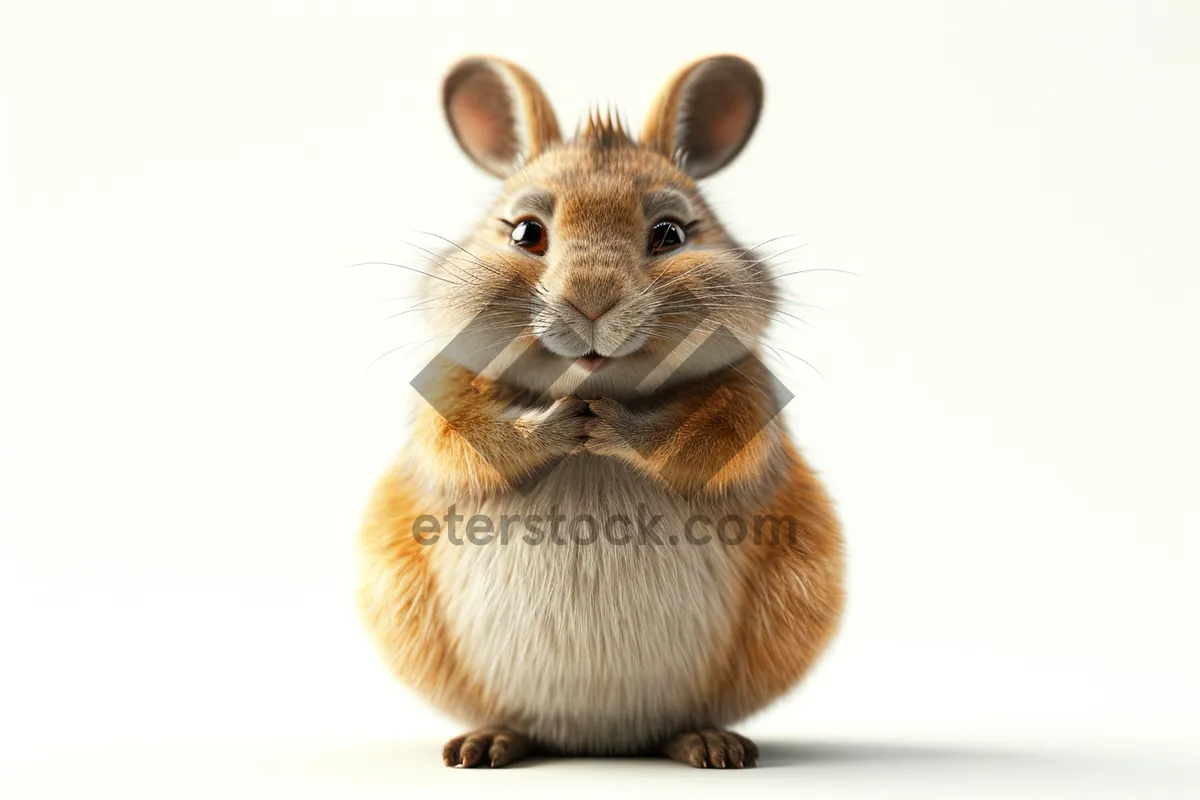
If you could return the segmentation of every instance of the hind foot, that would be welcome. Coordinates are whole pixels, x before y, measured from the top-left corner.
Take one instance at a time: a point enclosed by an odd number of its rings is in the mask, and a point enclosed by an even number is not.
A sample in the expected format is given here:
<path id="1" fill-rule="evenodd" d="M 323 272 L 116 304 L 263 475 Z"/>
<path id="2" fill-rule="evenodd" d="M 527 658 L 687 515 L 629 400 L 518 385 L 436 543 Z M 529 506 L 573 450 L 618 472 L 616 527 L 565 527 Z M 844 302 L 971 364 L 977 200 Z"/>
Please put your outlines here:
<path id="1" fill-rule="evenodd" d="M 446 766 L 474 767 L 479 766 L 501 767 L 520 759 L 531 751 L 531 743 L 528 737 L 505 728 L 484 728 L 456 737 L 448 741 L 443 749 L 443 761 Z"/>
<path id="2" fill-rule="evenodd" d="M 757 766 L 759 753 L 756 745 L 749 739 L 731 731 L 713 730 L 696 731 L 679 734 L 664 745 L 661 752 L 669 758 L 687 763 L 698 768 L 729 768 L 738 769 Z"/>

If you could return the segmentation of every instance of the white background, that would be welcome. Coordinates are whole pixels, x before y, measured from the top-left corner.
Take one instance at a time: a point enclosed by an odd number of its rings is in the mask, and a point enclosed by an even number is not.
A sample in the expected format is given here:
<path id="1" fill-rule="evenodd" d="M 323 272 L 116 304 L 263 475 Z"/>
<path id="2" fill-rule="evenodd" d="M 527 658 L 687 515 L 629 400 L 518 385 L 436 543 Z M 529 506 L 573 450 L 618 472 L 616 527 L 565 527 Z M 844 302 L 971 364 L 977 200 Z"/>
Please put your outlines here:
<path id="1" fill-rule="evenodd" d="M 6 796 L 108 795 L 181 796 L 238 787 L 255 796 L 402 796 L 410 790 L 575 794 L 630 789 L 921 795 L 943 785 L 978 794 L 1183 792 L 1200 735 L 1197 465 L 1200 131 L 1200 8 L 1194 2 L 628 3 L 5 3 L 0 14 L 0 738 Z M 685 60 L 723 50 L 754 59 L 767 81 L 767 106 L 754 142 L 707 190 L 732 231 L 749 243 L 788 233 L 779 269 L 836 268 L 784 279 L 810 327 L 776 329 L 774 344 L 807 360 L 774 365 L 798 397 L 788 411 L 795 433 L 837 499 L 848 539 L 850 604 L 841 636 L 804 688 L 743 727 L 765 743 L 771 770 L 720 776 L 659 762 L 566 762 L 490 775 L 442 769 L 439 740 L 458 731 L 391 680 L 353 614 L 352 543 L 369 486 L 401 444 L 418 347 L 371 362 L 388 349 L 425 339 L 414 314 L 383 322 L 412 287 L 402 269 L 346 266 L 376 259 L 420 265 L 421 230 L 461 236 L 497 187 L 457 152 L 439 114 L 439 77 L 465 52 L 494 52 L 523 64 L 541 80 L 569 130 L 591 101 L 617 100 L 636 122 L 659 86 Z"/>

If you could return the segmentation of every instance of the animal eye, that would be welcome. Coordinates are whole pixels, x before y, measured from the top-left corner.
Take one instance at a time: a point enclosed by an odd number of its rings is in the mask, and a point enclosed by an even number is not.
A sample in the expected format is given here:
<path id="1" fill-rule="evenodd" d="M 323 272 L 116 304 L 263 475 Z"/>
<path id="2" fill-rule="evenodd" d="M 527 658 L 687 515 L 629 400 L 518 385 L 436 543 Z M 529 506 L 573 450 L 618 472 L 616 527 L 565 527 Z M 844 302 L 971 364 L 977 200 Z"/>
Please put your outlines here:
<path id="1" fill-rule="evenodd" d="M 669 220 L 657 222 L 651 229 L 648 245 L 648 254 L 653 255 L 658 255 L 681 247 L 686 242 L 686 236 L 683 226 L 676 222 Z"/>
<path id="2" fill-rule="evenodd" d="M 512 227 L 511 240 L 513 244 L 535 255 L 542 255 L 547 251 L 548 239 L 545 227 L 536 219 L 528 218 L 519 221 Z"/>

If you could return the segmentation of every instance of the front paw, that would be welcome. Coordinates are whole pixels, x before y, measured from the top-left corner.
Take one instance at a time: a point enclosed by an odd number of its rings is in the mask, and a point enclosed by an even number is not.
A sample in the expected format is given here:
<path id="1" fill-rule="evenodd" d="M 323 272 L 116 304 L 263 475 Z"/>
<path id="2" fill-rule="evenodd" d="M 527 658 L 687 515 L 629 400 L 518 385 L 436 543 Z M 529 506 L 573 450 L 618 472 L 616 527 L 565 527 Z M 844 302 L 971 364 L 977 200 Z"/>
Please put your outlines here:
<path id="1" fill-rule="evenodd" d="M 584 427 L 584 437 L 582 449 L 592 454 L 618 458 L 642 463 L 649 454 L 640 452 L 647 441 L 647 421 L 620 402 L 609 398 L 601 398 L 587 401 L 587 405 L 594 418 L 586 420 Z"/>
<path id="2" fill-rule="evenodd" d="M 551 457 L 565 455 L 578 451 L 586 437 L 586 424 L 591 420 L 586 402 L 575 396 L 568 396 L 557 400 L 547 409 L 534 416 L 529 427 L 529 433 Z"/>

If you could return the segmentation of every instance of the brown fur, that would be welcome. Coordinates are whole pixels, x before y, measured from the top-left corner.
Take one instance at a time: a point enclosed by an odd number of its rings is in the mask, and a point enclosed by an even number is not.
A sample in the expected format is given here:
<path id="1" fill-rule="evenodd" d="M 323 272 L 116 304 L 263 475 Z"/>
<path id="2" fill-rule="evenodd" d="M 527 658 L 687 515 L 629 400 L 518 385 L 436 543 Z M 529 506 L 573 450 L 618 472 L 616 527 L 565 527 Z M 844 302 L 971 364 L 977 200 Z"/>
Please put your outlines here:
<path id="1" fill-rule="evenodd" d="M 429 510 L 408 487 L 414 482 L 412 476 L 400 468 L 380 480 L 360 531 L 359 544 L 360 571 L 359 610 L 392 670 L 403 682 L 430 699 L 434 705 L 466 718 L 483 718 L 495 705 L 461 670 L 437 609 L 434 581 L 429 568 L 430 549 L 411 536 L 415 519 Z"/>
<path id="2" fill-rule="evenodd" d="M 725 666 L 716 672 L 713 687 L 715 717 L 734 721 L 758 710 L 797 684 L 834 635 L 844 606 L 842 538 L 828 498 L 803 458 L 789 445 L 785 460 L 787 470 L 768 501 L 756 514 L 792 517 L 800 522 L 794 537 L 781 533 L 774 538 L 765 530 L 759 542 L 749 538 L 741 548 L 744 561 L 740 591 L 739 635 L 731 645 Z"/>
<path id="3" fill-rule="evenodd" d="M 512 718 L 468 676 L 457 643 L 441 616 L 430 552 L 412 537 L 412 521 L 458 500 L 506 498 L 540 470 L 566 458 L 619 459 L 637 481 L 655 483 L 724 513 L 793 518 L 796 530 L 749 539 L 730 551 L 737 578 L 730 591 L 735 633 L 715 662 L 693 665 L 705 707 L 695 714 L 715 727 L 734 722 L 784 693 L 804 675 L 834 633 L 843 603 L 841 537 L 827 496 L 777 419 L 764 368 L 753 356 L 777 298 L 763 264 L 731 240 L 693 181 L 725 165 L 741 150 L 757 122 L 763 87 L 750 64 L 728 55 L 687 65 L 662 91 L 636 143 L 613 113 L 592 112 L 574 141 L 563 143 L 549 103 L 529 73 L 498 59 L 465 59 L 446 79 L 445 108 L 455 135 L 480 166 L 507 178 L 502 194 L 462 247 L 446 248 L 424 288 L 434 328 L 452 332 L 483 314 L 489 329 L 438 368 L 419 412 L 404 462 L 380 483 L 361 535 L 364 582 L 360 598 L 365 617 L 397 675 L 444 710 L 489 727 L 447 745 L 447 763 L 503 762 L 528 748 Z M 669 755 L 701 766 L 750 761 L 751 744 L 736 735 L 705 729 L 662 743 Z M 543 257 L 510 244 L 510 206 L 528 192 L 537 192 L 536 208 L 549 207 L 549 245 Z M 686 249 L 658 256 L 646 253 L 655 202 L 683 204 L 691 218 Z M 522 368 L 480 378 L 494 355 L 476 356 L 486 345 L 511 339 Z M 572 330 L 610 361 L 592 377 L 572 370 L 585 348 L 572 343 Z M 685 356 L 712 331 L 716 348 L 696 362 Z M 667 374 L 647 391 L 642 380 L 662 362 Z M 548 309 L 547 329 L 536 333 L 530 320 Z M 629 352 L 622 350 L 636 333 L 643 336 Z"/>

